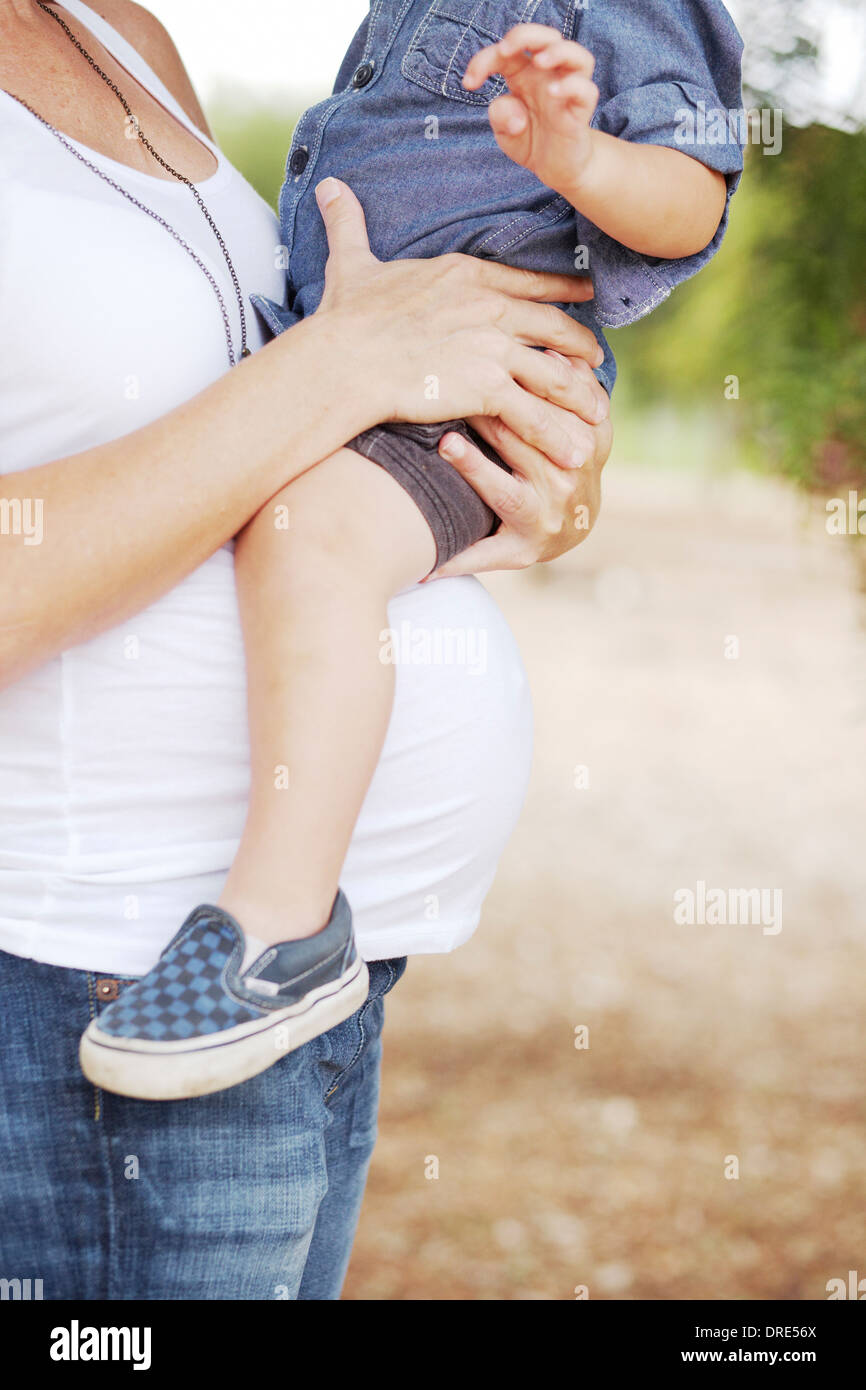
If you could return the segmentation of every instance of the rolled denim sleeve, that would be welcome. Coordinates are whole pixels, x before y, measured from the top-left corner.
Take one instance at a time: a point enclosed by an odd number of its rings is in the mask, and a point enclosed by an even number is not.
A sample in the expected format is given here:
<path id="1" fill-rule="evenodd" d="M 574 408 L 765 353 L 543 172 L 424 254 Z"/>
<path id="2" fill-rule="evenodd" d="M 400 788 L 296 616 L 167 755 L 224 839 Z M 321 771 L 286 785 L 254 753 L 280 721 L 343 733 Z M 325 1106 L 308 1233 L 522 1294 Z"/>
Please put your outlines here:
<path id="1" fill-rule="evenodd" d="M 664 146 L 683 152 L 726 176 L 728 196 L 722 221 L 711 243 L 702 251 L 684 258 L 668 260 L 638 255 L 614 241 L 577 213 L 578 240 L 588 248 L 600 322 L 612 327 L 627 324 L 651 311 L 682 281 L 699 271 L 719 249 L 727 228 L 730 200 L 738 185 L 743 167 L 743 123 L 741 80 L 742 39 L 721 0 L 593 0 L 579 16 L 575 37 L 596 57 L 595 79 L 600 93 L 593 127 L 631 142 Z"/>

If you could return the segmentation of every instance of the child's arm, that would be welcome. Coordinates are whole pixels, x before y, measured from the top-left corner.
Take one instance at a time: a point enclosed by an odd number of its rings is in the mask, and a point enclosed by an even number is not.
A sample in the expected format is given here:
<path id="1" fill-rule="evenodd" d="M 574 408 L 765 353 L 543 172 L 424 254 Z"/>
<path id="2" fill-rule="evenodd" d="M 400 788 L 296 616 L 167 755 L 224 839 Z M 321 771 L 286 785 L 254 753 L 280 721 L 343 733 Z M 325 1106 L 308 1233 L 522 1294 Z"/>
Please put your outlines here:
<path id="1" fill-rule="evenodd" d="M 588 50 L 545 26 L 528 24 L 515 27 L 498 43 L 482 49 L 468 64 L 462 85 L 476 91 L 495 72 L 506 80 L 511 94 L 497 97 L 489 107 L 491 125 L 500 148 L 515 162 L 531 170 L 544 184 L 567 199 L 581 214 L 616 241 L 643 255 L 673 259 L 691 256 L 711 243 L 724 213 L 727 189 L 725 176 L 682 152 L 658 145 L 632 143 L 590 128 L 600 93 L 591 79 L 595 60 Z"/>

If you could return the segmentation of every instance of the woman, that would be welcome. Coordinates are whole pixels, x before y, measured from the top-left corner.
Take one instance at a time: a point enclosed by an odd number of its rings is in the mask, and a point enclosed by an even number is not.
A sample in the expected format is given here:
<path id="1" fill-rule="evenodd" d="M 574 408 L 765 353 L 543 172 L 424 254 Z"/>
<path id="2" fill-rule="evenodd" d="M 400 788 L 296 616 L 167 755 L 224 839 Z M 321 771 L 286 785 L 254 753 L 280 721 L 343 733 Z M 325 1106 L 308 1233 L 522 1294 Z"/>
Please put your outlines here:
<path id="1" fill-rule="evenodd" d="M 591 401 L 584 369 L 566 373 L 550 358 L 547 400 L 519 387 L 528 342 L 554 349 L 567 341 L 565 315 L 538 303 L 574 293 L 565 282 L 460 258 L 380 265 L 369 254 L 361 212 L 348 190 L 323 208 L 331 249 L 326 297 L 319 312 L 269 345 L 248 304 L 252 291 L 282 299 L 275 218 L 218 152 L 172 43 L 154 19 L 125 0 L 48 7 L 39 0 L 0 0 L 0 416 L 2 637 L 0 641 L 0 992 L 0 1191 L 0 1278 L 42 1277 L 45 1298 L 338 1298 L 374 1140 L 383 996 L 403 971 L 407 953 L 450 949 L 469 935 L 523 796 L 531 734 L 522 669 L 505 625 L 483 588 L 470 578 L 447 579 L 401 594 L 390 614 L 395 632 L 484 634 L 486 680 L 457 663 L 399 666 L 395 717 L 344 871 L 371 980 L 367 1003 L 349 1020 L 244 1086 L 194 1101 L 153 1105 L 93 1091 L 77 1069 L 76 1043 L 83 1026 L 160 955 L 185 902 L 215 898 L 241 830 L 248 779 L 242 647 L 234 591 L 231 539 L 283 485 L 379 420 L 468 417 L 517 470 L 512 480 L 474 453 L 460 467 L 504 521 L 491 564 L 524 564 L 559 554 L 586 534 L 569 523 L 578 505 L 595 515 L 609 432 L 580 422 Z M 579 441 L 589 457 L 579 475 L 560 470 L 544 456 L 569 457 Z M 417 391 L 434 359 L 442 385 L 435 405 Z"/>

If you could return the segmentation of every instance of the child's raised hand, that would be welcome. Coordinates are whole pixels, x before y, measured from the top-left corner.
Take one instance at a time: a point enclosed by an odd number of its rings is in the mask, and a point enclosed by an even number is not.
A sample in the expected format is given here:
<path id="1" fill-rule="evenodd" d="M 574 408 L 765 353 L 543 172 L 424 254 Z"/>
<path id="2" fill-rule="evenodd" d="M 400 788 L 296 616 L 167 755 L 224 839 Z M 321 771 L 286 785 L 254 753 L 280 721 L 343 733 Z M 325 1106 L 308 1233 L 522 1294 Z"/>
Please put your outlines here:
<path id="1" fill-rule="evenodd" d="M 531 170 L 548 187 L 567 194 L 575 187 L 590 160 L 593 147 L 590 125 L 600 94 L 591 79 L 594 66 L 593 54 L 574 41 L 565 40 L 556 29 L 536 24 L 522 24 L 511 29 L 502 40 L 479 51 L 468 64 L 462 83 L 468 91 L 477 90 L 491 75 L 499 73 L 507 83 L 510 94 L 497 97 L 489 106 L 489 121 L 501 150 L 517 163 Z"/>

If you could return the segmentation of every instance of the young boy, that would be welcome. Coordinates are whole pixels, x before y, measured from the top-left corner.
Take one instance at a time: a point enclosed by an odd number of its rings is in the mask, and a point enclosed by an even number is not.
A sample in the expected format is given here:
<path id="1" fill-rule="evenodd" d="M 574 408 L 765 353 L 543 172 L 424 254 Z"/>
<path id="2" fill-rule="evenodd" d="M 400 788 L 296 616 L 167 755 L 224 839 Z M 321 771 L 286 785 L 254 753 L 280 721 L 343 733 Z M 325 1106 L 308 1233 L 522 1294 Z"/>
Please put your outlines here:
<path id="1" fill-rule="evenodd" d="M 628 323 L 650 311 L 718 249 L 743 159 L 726 114 L 740 108 L 740 38 L 719 0 L 389 0 L 375 0 L 344 61 L 332 98 L 305 114 L 295 132 L 279 209 L 290 262 L 288 309 L 257 301 L 275 332 L 315 311 L 322 297 L 327 246 L 315 197 L 340 196 L 339 177 L 352 188 L 365 208 L 372 251 L 382 259 L 464 252 L 531 268 L 592 275 L 593 302 L 563 306 L 599 338 L 597 379 L 609 394 L 616 368 L 601 327 Z M 236 569 L 248 664 L 252 783 L 246 829 L 218 906 L 197 907 L 153 969 L 90 1025 L 82 1041 L 82 1066 L 95 1085 L 154 1100 L 196 1095 L 238 1083 L 349 1016 L 367 997 L 367 971 L 354 946 L 350 908 L 337 886 L 349 840 L 381 750 L 391 710 L 394 666 L 379 659 L 388 600 L 491 532 L 496 517 L 437 450 L 445 433 L 456 451 L 469 439 L 496 457 L 463 421 L 429 426 L 390 423 L 369 431 L 296 481 L 273 501 L 288 508 L 289 530 L 276 528 L 273 508 L 265 508 L 237 540 Z M 274 771 L 288 768 L 288 787 L 274 788 Z"/>

